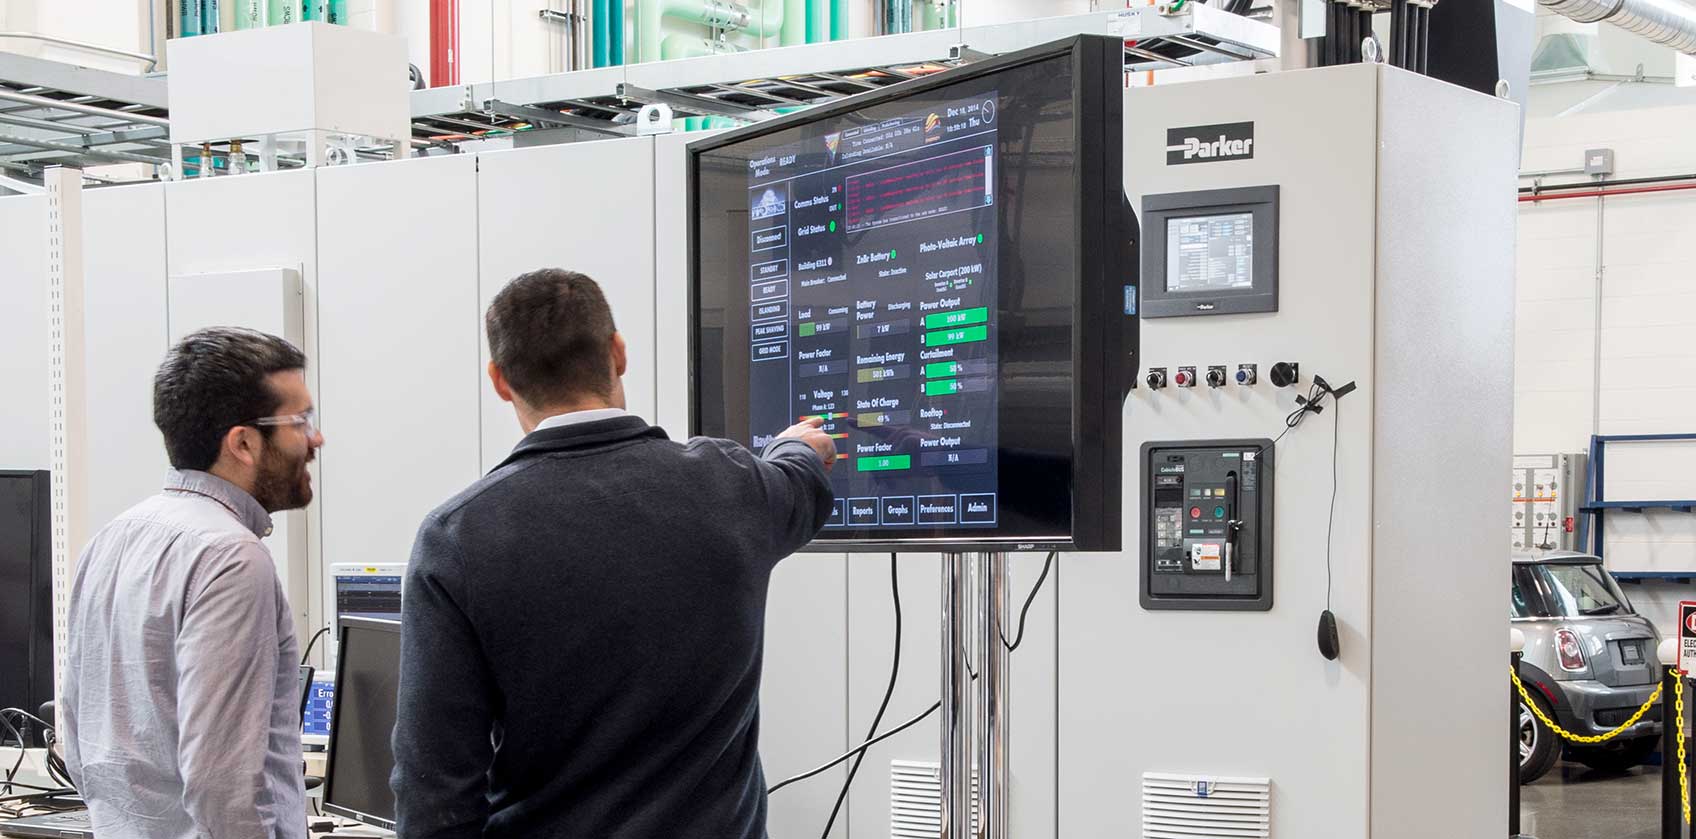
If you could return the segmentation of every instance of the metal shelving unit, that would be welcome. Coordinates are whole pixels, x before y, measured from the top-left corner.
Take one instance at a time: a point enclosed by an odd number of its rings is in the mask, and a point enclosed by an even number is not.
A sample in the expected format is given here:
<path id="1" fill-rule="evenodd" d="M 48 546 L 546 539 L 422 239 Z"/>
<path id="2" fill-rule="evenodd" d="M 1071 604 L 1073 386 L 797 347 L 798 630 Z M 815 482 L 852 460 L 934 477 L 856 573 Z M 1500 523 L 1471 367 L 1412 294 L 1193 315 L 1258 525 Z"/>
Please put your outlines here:
<path id="1" fill-rule="evenodd" d="M 709 57 L 602 68 L 521 79 L 418 91 L 412 93 L 412 146 L 422 154 L 451 153 L 461 144 L 504 138 L 523 146 L 638 135 L 639 112 L 648 105 L 669 106 L 674 118 L 719 118 L 743 124 L 933 74 L 979 58 L 1006 53 L 1079 34 L 1116 34 L 1126 39 L 1126 70 L 1136 71 L 1273 58 L 1278 54 L 1279 29 L 1263 20 L 1231 14 L 1202 5 L 1186 4 L 1181 12 L 1162 14 L 1156 6 L 975 27 L 963 27 L 806 45 L 726 53 Z M 49 165 L 85 167 L 119 163 L 170 164 L 166 78 L 128 76 L 0 53 L 0 173 L 35 182 Z M 1185 58 L 1166 58 L 1152 51 L 1164 43 L 1200 50 Z M 360 157 L 387 157 L 387 146 L 358 149 Z M 214 158 L 228 153 L 222 146 L 213 148 Z"/>
<path id="2" fill-rule="evenodd" d="M 983 57 L 1006 53 L 1079 34 L 1117 34 L 1127 39 L 1126 70 L 1136 71 L 1266 59 L 1277 56 L 1280 30 L 1270 23 L 1192 4 L 1179 14 L 1162 14 L 1153 6 L 1126 10 L 723 54 L 709 57 L 604 68 L 525 79 L 414 92 L 413 97 L 414 145 L 443 148 L 467 141 L 504 137 L 527 143 L 524 132 L 548 132 L 534 142 L 564 142 L 636 135 L 639 109 L 651 104 L 667 104 L 676 118 L 719 117 L 747 123 L 771 118 L 781 111 L 811 106 L 928 75 Z M 1162 41 L 1202 50 L 1184 59 L 1166 58 L 1150 51 Z"/>
<path id="3" fill-rule="evenodd" d="M 124 75 L 14 54 L 0 52 L 0 173 L 28 182 L 38 182 L 46 166 L 63 165 L 82 168 L 120 163 L 169 164 L 167 86 L 164 77 Z"/>
<path id="4" fill-rule="evenodd" d="M 1686 513 L 1696 512 L 1696 499 L 1607 500 L 1605 493 L 1606 452 L 1608 443 L 1659 442 L 1696 442 L 1696 433 L 1677 434 L 1605 435 L 1592 435 L 1589 453 L 1589 477 L 1586 487 L 1586 501 L 1579 507 L 1580 515 L 1576 542 L 1582 548 L 1593 545 L 1592 554 L 1605 560 L 1605 516 L 1610 511 L 1640 514 L 1651 509 L 1662 509 Z M 1630 580 L 1654 579 L 1687 582 L 1696 576 L 1696 572 L 1631 572 L 1615 573 L 1616 578 Z"/>

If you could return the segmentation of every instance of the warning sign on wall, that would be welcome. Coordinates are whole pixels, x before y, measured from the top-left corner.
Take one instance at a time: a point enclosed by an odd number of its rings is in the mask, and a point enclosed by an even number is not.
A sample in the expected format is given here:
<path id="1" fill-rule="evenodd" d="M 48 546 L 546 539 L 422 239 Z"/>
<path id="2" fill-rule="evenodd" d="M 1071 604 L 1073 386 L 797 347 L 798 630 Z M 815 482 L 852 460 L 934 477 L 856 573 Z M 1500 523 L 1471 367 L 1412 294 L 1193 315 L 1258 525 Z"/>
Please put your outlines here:
<path id="1" fill-rule="evenodd" d="M 1696 674 L 1696 601 L 1681 601 L 1679 609 L 1680 620 L 1679 631 L 1679 668 L 1684 675 Z"/>

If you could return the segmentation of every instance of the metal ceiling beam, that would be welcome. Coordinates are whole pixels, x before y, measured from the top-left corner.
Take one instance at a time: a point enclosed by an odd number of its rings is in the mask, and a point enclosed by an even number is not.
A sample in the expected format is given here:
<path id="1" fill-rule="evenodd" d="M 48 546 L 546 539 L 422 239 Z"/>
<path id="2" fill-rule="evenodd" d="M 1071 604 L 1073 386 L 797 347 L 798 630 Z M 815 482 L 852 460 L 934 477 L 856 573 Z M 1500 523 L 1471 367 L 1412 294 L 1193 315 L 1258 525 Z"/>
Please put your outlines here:
<path id="1" fill-rule="evenodd" d="M 169 128 L 169 120 L 165 118 L 149 116 L 50 98 L 12 92 L 8 90 L 0 90 L 0 100 L 9 101 L 44 108 L 56 109 L 137 123 Z"/>
<path id="2" fill-rule="evenodd" d="M 18 137 L 13 135 L 0 134 L 0 142 L 37 149 L 62 152 L 83 156 L 153 165 L 170 164 L 170 160 L 166 158 L 154 157 L 121 151 L 88 147 L 33 138 Z M 5 154 L 9 151 L 0 145 L 0 154 Z"/>

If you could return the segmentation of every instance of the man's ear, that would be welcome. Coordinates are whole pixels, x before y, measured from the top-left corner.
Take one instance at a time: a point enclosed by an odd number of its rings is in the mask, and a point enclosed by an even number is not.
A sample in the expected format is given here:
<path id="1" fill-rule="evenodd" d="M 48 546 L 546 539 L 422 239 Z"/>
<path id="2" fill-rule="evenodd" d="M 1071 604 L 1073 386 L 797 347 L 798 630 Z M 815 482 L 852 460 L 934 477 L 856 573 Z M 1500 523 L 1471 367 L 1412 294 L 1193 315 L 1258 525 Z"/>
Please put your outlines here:
<path id="1" fill-rule="evenodd" d="M 614 364 L 615 375 L 621 377 L 625 375 L 628 367 L 627 348 L 624 340 L 621 334 L 615 331 L 612 336 L 612 356 Z"/>
<path id="2" fill-rule="evenodd" d="M 510 403 L 514 402 L 514 396 L 509 384 L 496 364 L 491 359 L 487 369 L 489 378 L 496 393 L 503 401 Z"/>
<path id="3" fill-rule="evenodd" d="M 259 429 L 248 426 L 235 426 L 228 430 L 222 442 L 221 457 L 229 457 L 235 462 L 251 467 L 256 466 L 260 461 L 264 446 L 263 436 Z"/>

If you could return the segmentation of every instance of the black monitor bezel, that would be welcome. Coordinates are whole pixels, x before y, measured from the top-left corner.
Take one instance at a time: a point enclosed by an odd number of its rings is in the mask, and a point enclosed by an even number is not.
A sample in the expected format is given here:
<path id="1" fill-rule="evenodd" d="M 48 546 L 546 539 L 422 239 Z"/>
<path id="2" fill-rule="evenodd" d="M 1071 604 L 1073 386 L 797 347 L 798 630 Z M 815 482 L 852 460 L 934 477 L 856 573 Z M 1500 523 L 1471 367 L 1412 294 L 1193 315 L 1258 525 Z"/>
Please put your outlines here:
<path id="1" fill-rule="evenodd" d="M 1142 250 L 1142 274 L 1150 279 L 1143 290 L 1142 317 L 1151 318 L 1278 312 L 1279 222 L 1280 187 L 1275 184 L 1256 186 L 1148 195 L 1143 198 L 1142 217 L 1149 234 Z M 1168 291 L 1165 280 L 1168 263 L 1166 228 L 1169 220 L 1243 213 L 1252 215 L 1255 240 L 1252 265 L 1253 275 L 1251 288 L 1208 291 Z"/>
<path id="2" fill-rule="evenodd" d="M 967 530 L 934 536 L 857 539 L 815 539 L 800 550 L 833 553 L 885 552 L 918 549 L 938 551 L 1017 550 L 1116 551 L 1121 550 L 1122 405 L 1136 374 L 1140 324 L 1136 311 L 1139 231 L 1134 210 L 1123 191 L 1123 44 L 1111 36 L 1080 35 L 875 90 L 706 138 L 686 146 L 689 345 L 690 357 L 688 392 L 690 435 L 700 434 L 701 320 L 695 315 L 701 297 L 699 170 L 703 153 L 1028 64 L 1070 56 L 1076 79 L 1073 94 L 1077 170 L 1077 264 L 1074 272 L 1072 365 L 1079 378 L 1071 390 L 1072 481 L 1070 533 L 981 536 Z M 1119 242 L 1119 247 L 1085 247 L 1085 242 Z"/>
<path id="3" fill-rule="evenodd" d="M 24 562 L 28 565 L 21 576 L 26 578 L 25 602 L 24 675 L 21 690 L 11 696 L 19 707 L 34 709 L 54 699 L 53 664 L 52 598 L 51 473 L 47 470 L 16 470 L 0 469 L 0 480 L 16 480 L 28 484 L 30 489 L 29 544 Z M 27 726 L 19 725 L 19 732 L 28 738 Z"/>
<path id="4" fill-rule="evenodd" d="M 326 752 L 324 780 L 322 790 L 322 808 L 325 812 L 351 819 L 365 825 L 393 831 L 396 827 L 395 820 L 373 815 L 333 803 L 335 754 L 337 749 L 339 728 L 333 711 L 330 722 L 330 730 Z M 358 617 L 341 618 L 337 633 L 338 650 L 344 650 L 349 627 L 401 634 L 401 623 L 397 621 Z M 340 685 L 345 684 L 344 670 L 348 656 L 341 654 L 337 658 L 335 678 L 338 686 L 337 707 L 341 707 Z"/>

